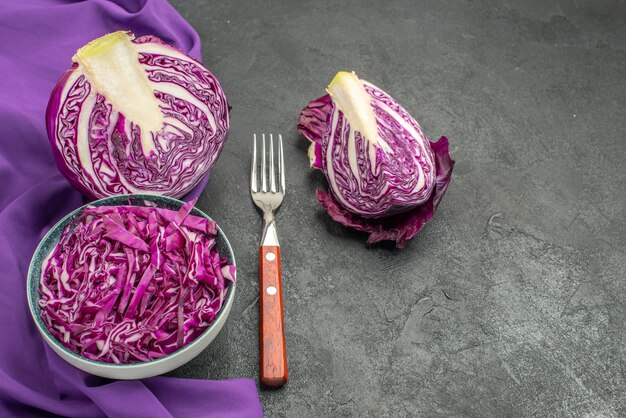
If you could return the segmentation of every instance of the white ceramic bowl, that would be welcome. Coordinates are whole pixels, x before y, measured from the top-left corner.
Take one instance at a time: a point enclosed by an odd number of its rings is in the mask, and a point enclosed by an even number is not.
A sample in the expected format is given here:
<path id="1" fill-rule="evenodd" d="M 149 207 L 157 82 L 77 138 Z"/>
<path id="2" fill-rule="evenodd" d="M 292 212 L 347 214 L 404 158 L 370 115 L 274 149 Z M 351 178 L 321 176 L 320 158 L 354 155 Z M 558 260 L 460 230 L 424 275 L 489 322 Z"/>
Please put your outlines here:
<path id="1" fill-rule="evenodd" d="M 230 284 L 224 304 L 215 319 L 207 329 L 191 343 L 173 353 L 152 361 L 129 364 L 114 364 L 90 360 L 68 349 L 55 338 L 48 330 L 40 317 L 39 290 L 42 262 L 59 241 L 62 232 L 66 225 L 82 212 L 84 206 L 74 211 L 61 220 L 47 233 L 38 246 L 32 258 L 28 274 L 27 285 L 27 292 L 30 311 L 40 333 L 51 348 L 61 357 L 69 363 L 78 368 L 94 375 L 115 379 L 139 379 L 159 375 L 170 371 L 186 363 L 195 357 L 201 352 L 213 341 L 224 325 L 233 304 L 236 287 L 235 283 Z M 177 210 L 184 202 L 170 198 L 152 195 L 123 195 L 101 199 L 88 204 L 92 206 L 135 205 L 142 206 L 146 200 L 152 202 L 160 207 Z M 230 264 L 235 265 L 235 258 L 230 245 L 224 233 L 218 225 L 217 248 L 221 256 L 227 258 Z M 191 214 L 212 219 L 195 207 Z"/>

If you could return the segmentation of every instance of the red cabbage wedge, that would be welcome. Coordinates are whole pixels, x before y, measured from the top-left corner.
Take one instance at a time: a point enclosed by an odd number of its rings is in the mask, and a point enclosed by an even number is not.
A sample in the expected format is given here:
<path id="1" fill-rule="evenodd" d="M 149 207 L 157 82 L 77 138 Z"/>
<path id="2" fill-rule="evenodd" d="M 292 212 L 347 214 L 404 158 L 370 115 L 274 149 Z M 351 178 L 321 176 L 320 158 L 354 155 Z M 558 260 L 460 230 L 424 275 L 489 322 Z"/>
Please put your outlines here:
<path id="1" fill-rule="evenodd" d="M 88 207 L 64 230 L 58 243 L 43 263 L 40 287 L 40 316 L 50 332 L 69 349 L 91 360 L 121 364 L 141 362 L 157 359 L 173 352 L 194 340 L 213 322 L 221 308 L 229 288 L 228 282 L 235 281 L 235 268 L 219 255 L 216 246 L 217 225 L 212 221 L 189 214 L 195 201 L 186 204 L 178 211 L 145 206 L 110 206 Z"/>
<path id="2" fill-rule="evenodd" d="M 153 36 L 143 36 L 136 39 L 128 32 L 120 31 L 100 37 L 79 49 L 73 59 L 74 64 L 60 79 L 51 94 L 46 114 L 47 132 L 58 167 L 72 185 L 91 199 L 130 193 L 150 193 L 178 198 L 184 196 L 208 174 L 218 158 L 229 130 L 229 110 L 225 95 L 217 79 L 201 63 Z"/>
<path id="3" fill-rule="evenodd" d="M 346 226 L 369 233 L 368 244 L 391 239 L 401 249 L 431 219 L 449 184 L 454 163 L 448 152 L 448 139 L 442 136 L 438 142 L 429 142 L 418 123 L 390 96 L 379 88 L 349 72 L 338 72 L 328 87 L 327 94 L 311 102 L 301 111 L 297 131 L 311 141 L 309 152 L 311 167 L 322 170 L 328 181 L 330 192 L 317 191 L 318 200 L 332 218 Z"/>

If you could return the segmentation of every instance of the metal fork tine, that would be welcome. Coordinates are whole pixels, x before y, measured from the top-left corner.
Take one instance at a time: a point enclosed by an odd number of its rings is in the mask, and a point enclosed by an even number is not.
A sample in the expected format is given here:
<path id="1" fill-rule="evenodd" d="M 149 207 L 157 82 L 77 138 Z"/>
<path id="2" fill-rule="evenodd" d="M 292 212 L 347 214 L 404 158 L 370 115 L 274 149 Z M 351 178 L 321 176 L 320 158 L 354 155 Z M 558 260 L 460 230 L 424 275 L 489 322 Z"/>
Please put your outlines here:
<path id="1" fill-rule="evenodd" d="M 280 134 L 278 135 L 279 141 L 279 159 L 278 166 L 280 181 L 280 191 L 285 194 L 285 180 L 284 159 L 283 150 L 282 135 Z"/>
<path id="2" fill-rule="evenodd" d="M 252 159 L 250 181 L 250 190 L 254 203 L 265 212 L 273 212 L 280 207 L 285 194 L 285 171 L 283 143 L 281 134 L 277 134 L 277 138 L 276 151 L 274 141 L 273 134 L 267 134 L 268 138 L 266 142 L 266 134 L 253 134 L 253 142 Z"/>
<path id="3" fill-rule="evenodd" d="M 270 142 L 269 165 L 270 187 L 271 192 L 275 192 L 277 191 L 276 186 L 276 175 L 274 167 L 274 153 L 273 138 L 273 134 L 270 134 Z"/>
<path id="4" fill-rule="evenodd" d="M 251 175 L 250 180 L 251 188 L 252 192 L 258 192 L 257 167 L 257 138 L 255 133 L 253 136 L 253 150 L 251 168 Z"/>
<path id="5" fill-rule="evenodd" d="M 266 160 L 266 151 L 265 134 L 262 134 L 262 145 L 261 166 L 262 186 L 262 190 L 263 192 L 267 192 L 267 181 Z"/>

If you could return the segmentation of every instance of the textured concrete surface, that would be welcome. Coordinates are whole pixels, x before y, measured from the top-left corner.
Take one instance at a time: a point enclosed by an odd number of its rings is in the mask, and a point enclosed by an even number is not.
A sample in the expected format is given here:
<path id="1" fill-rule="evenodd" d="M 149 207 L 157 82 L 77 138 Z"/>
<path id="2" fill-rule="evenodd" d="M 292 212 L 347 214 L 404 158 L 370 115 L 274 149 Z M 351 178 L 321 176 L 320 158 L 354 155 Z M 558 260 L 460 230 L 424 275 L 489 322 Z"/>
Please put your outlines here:
<path id="1" fill-rule="evenodd" d="M 197 359 L 172 374 L 185 377 L 220 378 L 258 375 L 257 243 L 262 223 L 248 196 L 248 171 L 252 132 L 283 132 L 286 142 L 288 194 L 278 220 L 283 259 L 290 382 L 282 391 L 260 391 L 267 416 L 303 417 L 336 416 L 626 416 L 626 400 L 626 207 L 626 3 L 617 1 L 579 2 L 548 0 L 516 1 L 267 1 L 180 1 L 173 4 L 202 35 L 204 62 L 220 79 L 233 106 L 230 138 L 199 205 L 218 220 L 230 237 L 240 265 L 239 292 L 227 325 L 215 343 Z M 309 100 L 318 97 L 337 70 L 352 70 L 389 92 L 412 113 L 432 139 L 448 135 L 457 164 L 451 185 L 433 222 L 404 250 L 364 245 L 364 236 L 332 223 L 316 203 L 313 190 L 324 185 L 324 178 L 307 169 L 306 141 L 294 132 L 298 112 Z"/>

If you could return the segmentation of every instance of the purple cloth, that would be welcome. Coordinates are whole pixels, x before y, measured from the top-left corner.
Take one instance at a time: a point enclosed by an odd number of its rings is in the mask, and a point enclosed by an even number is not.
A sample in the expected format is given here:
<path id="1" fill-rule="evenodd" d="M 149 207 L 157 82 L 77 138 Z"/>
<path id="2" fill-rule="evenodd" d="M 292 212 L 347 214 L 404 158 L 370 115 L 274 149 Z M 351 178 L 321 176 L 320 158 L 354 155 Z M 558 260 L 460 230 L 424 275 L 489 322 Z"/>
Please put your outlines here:
<path id="1" fill-rule="evenodd" d="M 2 323 L 0 342 L 0 416 L 48 416 L 52 414 L 82 417 L 116 416 L 183 417 L 209 416 L 232 417 L 263 416 L 255 382 L 249 379 L 214 381 L 159 377 L 137 381 L 110 381 L 91 376 L 66 363 L 49 349 L 38 333 L 30 315 L 26 299 L 26 275 L 30 259 L 39 240 L 52 225 L 66 214 L 82 204 L 82 196 L 72 189 L 56 168 L 45 131 L 44 114 L 49 95 L 58 78 L 70 66 L 70 59 L 78 47 L 103 34 L 120 29 L 129 29 L 137 35 L 153 34 L 198 57 L 201 52 L 197 34 L 164 0 L 107 2 L 102 0 L 79 2 L 52 0 L 24 0 L 0 5 L 0 169 L 0 316 Z M 193 194 L 197 195 L 204 189 L 202 184 Z"/>

